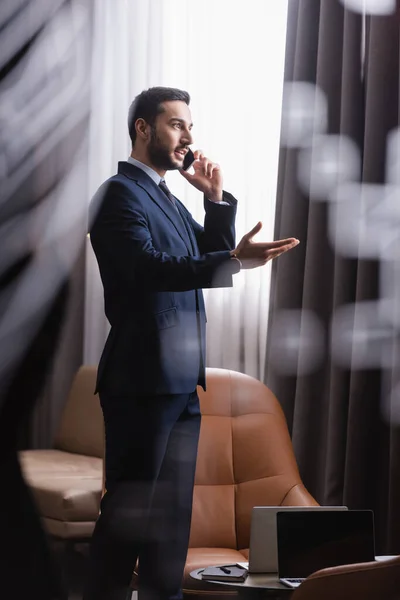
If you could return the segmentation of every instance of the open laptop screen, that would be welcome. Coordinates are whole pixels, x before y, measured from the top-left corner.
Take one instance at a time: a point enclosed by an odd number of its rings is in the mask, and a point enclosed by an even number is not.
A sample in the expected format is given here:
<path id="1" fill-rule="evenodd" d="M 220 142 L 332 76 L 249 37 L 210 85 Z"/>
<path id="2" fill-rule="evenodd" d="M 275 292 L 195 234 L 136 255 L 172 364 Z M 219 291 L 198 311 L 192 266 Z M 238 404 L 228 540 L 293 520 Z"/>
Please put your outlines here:
<path id="1" fill-rule="evenodd" d="M 375 561 L 373 511 L 349 511 L 334 512 L 325 511 L 305 512 L 277 512 L 278 571 L 280 578 L 303 578 L 320 569 L 339 565 Z"/>
<path id="2" fill-rule="evenodd" d="M 252 510 L 250 535 L 249 558 L 248 568 L 250 573 L 278 573 L 278 557 L 277 542 L 276 515 L 278 512 L 291 511 L 305 511 L 347 510 L 347 506 L 337 506 L 333 507 L 319 506 L 255 506 Z"/>

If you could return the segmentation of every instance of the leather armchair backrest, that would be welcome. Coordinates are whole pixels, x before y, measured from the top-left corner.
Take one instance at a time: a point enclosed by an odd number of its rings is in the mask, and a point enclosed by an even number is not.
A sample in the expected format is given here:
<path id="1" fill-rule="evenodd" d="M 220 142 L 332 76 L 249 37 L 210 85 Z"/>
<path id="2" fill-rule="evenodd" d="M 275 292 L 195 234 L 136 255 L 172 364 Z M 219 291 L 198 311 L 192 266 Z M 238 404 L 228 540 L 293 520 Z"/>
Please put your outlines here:
<path id="1" fill-rule="evenodd" d="M 271 391 L 259 381 L 249 376 L 229 370 L 209 368 L 207 372 L 207 391 L 198 390 L 201 404 L 202 418 L 196 473 L 190 543 L 190 547 L 207 547 L 248 548 L 251 510 L 255 505 L 317 504 L 304 488 L 300 478 L 285 418 L 279 403 Z"/>
<path id="2" fill-rule="evenodd" d="M 314 573 L 293 593 L 290 600 L 339 600 L 398 600 L 400 596 L 400 556 L 386 561 L 341 566 L 321 570 Z"/>

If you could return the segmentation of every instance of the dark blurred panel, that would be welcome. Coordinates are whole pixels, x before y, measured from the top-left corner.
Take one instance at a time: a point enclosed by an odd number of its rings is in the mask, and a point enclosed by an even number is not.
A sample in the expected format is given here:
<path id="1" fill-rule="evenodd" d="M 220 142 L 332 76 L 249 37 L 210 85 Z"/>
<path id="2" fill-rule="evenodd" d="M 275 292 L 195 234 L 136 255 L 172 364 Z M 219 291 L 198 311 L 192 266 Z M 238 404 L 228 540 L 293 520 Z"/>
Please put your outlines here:
<path id="1" fill-rule="evenodd" d="M 9 0 L 0 4 L 0 474 L 2 486 L 0 497 L 0 535 L 7 552 L 0 568 L 0 596 L 9 588 L 8 597 L 15 599 L 31 597 L 43 600 L 63 598 L 60 580 L 54 567 L 46 539 L 29 492 L 22 478 L 16 450 L 21 443 L 21 428 L 26 434 L 30 416 L 41 393 L 57 353 L 68 307 L 70 281 L 74 276 L 73 269 L 81 263 L 87 222 L 86 161 L 86 143 L 89 114 L 91 39 L 91 0 Z"/>

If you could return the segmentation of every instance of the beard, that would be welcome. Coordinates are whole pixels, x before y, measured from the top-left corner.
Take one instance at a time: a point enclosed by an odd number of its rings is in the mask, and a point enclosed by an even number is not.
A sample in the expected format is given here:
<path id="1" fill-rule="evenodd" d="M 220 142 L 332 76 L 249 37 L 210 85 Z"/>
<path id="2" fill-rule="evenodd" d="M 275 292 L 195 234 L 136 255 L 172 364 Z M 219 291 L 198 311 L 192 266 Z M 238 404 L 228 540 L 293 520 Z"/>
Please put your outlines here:
<path id="1" fill-rule="evenodd" d="M 171 150 L 164 145 L 157 135 L 155 127 L 151 127 L 151 136 L 147 151 L 148 151 L 148 155 L 151 162 L 154 166 L 164 170 L 177 170 L 182 168 L 182 164 L 176 159 L 174 160 L 171 155 Z"/>

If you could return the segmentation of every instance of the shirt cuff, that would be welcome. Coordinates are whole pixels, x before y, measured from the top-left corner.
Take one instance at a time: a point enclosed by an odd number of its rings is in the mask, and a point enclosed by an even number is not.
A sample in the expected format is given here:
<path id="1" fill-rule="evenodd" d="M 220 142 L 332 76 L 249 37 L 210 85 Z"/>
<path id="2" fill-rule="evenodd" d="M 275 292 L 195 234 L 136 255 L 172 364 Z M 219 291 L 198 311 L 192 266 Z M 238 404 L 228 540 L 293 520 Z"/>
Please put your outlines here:
<path id="1" fill-rule="evenodd" d="M 231 256 L 231 261 L 234 261 L 235 266 L 233 271 L 232 274 L 234 274 L 239 273 L 243 266 L 241 261 L 235 256 Z"/>
<path id="2" fill-rule="evenodd" d="M 205 194 L 204 197 L 208 202 L 218 205 L 231 206 L 236 206 L 237 202 L 237 200 L 230 193 L 223 190 L 223 200 L 218 202 L 214 202 L 209 199 Z"/>
<path id="3" fill-rule="evenodd" d="M 229 206 L 231 205 L 227 202 L 223 201 L 215 202 L 214 200 L 213 204 L 222 205 Z M 212 201 L 208 199 L 211 203 Z"/>

